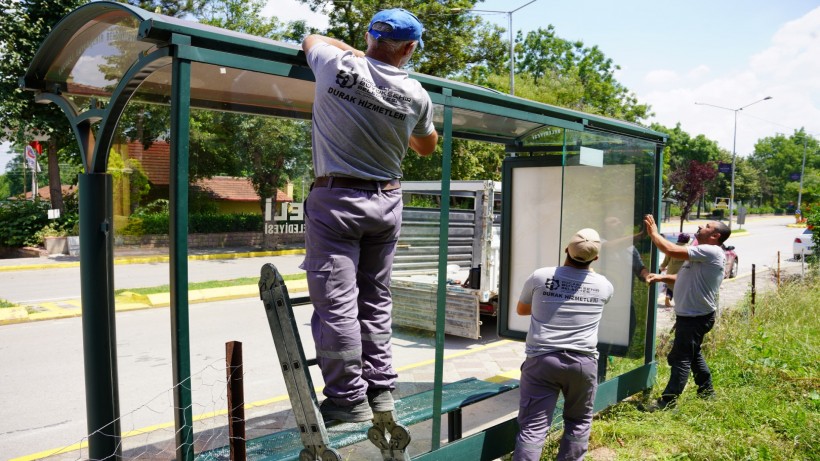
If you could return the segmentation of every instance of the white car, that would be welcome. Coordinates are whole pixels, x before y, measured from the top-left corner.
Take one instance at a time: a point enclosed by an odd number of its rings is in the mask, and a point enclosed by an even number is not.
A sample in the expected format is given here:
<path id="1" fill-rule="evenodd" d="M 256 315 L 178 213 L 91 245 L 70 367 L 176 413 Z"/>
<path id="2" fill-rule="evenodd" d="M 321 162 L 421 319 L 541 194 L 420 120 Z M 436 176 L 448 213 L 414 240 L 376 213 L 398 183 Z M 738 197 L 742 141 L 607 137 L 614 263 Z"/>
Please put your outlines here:
<path id="1" fill-rule="evenodd" d="M 794 259 L 799 261 L 802 257 L 802 255 L 809 255 L 813 254 L 813 248 L 814 244 L 813 239 L 813 230 L 807 228 L 794 239 L 793 246 Z"/>

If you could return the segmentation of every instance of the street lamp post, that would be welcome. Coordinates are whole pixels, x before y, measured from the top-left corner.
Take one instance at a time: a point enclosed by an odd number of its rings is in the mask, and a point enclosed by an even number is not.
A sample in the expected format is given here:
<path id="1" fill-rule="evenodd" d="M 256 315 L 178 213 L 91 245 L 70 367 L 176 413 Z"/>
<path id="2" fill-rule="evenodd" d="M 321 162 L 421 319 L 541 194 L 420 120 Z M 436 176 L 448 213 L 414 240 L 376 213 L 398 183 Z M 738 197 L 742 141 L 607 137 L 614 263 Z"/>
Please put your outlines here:
<path id="1" fill-rule="evenodd" d="M 474 12 L 495 13 L 508 15 L 508 23 L 510 43 L 510 94 L 514 96 L 514 64 L 515 60 L 514 55 L 514 42 L 512 22 L 512 14 L 533 3 L 538 0 L 532 0 L 514 9 L 509 11 L 470 9 L 454 8 L 450 10 L 455 13 L 462 12 Z"/>
<path id="2" fill-rule="evenodd" d="M 802 198 L 802 191 L 806 160 L 807 140 L 807 136 L 804 132 L 804 146 L 802 162 L 800 177 L 798 197 L 797 210 L 801 213 L 800 217 L 802 220 L 802 210 L 801 206 Z"/>
<path id="3" fill-rule="evenodd" d="M 764 98 L 745 105 L 738 108 L 730 108 L 707 103 L 695 102 L 696 105 L 704 105 L 721 109 L 732 111 L 734 112 L 734 124 L 733 141 L 732 160 L 731 183 L 729 207 L 728 227 L 731 231 L 733 215 L 734 207 L 735 179 L 736 151 L 737 118 L 738 112 L 750 106 L 760 102 L 772 99 L 771 95 Z"/>

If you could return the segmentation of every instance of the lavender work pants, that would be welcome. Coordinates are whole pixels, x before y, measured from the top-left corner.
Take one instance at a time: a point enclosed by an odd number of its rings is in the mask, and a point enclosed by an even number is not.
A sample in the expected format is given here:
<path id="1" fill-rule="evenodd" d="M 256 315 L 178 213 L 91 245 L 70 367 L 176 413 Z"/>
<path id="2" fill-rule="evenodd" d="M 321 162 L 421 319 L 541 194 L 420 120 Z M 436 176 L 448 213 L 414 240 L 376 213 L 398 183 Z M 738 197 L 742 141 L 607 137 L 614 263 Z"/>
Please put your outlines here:
<path id="1" fill-rule="evenodd" d="M 305 231 L 306 255 L 302 268 L 306 270 L 309 291 L 314 310 L 311 324 L 318 362 L 325 382 L 324 395 L 339 405 L 347 406 L 363 401 L 368 389 L 394 389 L 397 375 L 392 365 L 392 352 L 390 343 L 392 300 L 389 288 L 394 255 L 401 225 L 402 201 L 400 189 L 389 191 L 368 191 L 335 187 L 313 187 L 305 207 L 306 227 Z"/>
<path id="2" fill-rule="evenodd" d="M 559 351 L 525 359 L 521 369 L 520 394 L 520 404 L 518 422 L 520 428 L 513 457 L 513 461 L 536 461 L 540 460 L 545 440 L 551 424 L 559 392 L 564 394 L 563 422 L 564 430 L 559 447 L 557 460 L 583 460 L 587 450 L 593 415 L 593 406 L 597 385 L 597 359 L 589 355 L 568 351 Z"/>

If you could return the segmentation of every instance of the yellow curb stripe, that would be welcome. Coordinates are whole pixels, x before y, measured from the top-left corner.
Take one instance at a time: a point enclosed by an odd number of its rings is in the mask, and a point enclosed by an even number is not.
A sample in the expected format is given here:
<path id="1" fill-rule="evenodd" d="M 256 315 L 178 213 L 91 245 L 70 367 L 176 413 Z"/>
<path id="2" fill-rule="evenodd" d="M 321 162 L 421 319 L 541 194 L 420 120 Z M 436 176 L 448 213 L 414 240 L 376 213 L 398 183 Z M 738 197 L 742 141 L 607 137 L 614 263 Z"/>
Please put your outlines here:
<path id="1" fill-rule="evenodd" d="M 220 260 L 261 257 L 268 257 L 290 255 L 298 255 L 305 254 L 305 249 L 292 249 L 288 250 L 278 250 L 232 253 L 207 254 L 197 255 L 189 255 L 187 259 L 190 261 L 197 260 Z M 72 262 L 67 262 L 43 264 L 17 265 L 0 266 L 0 272 L 65 268 L 79 267 L 80 263 L 76 261 Z M 166 255 L 150 256 L 117 257 L 113 260 L 115 265 L 137 264 L 166 262 L 170 262 L 170 256 Z"/>
<path id="2" fill-rule="evenodd" d="M 8 461 L 33 461 L 62 453 L 66 453 L 88 447 L 87 440 L 78 443 L 57 449 L 46 450 L 33 454 L 12 459 Z M 465 351 L 455 353 L 445 356 L 444 360 L 456 358 L 515 343 L 510 340 L 500 340 L 493 343 L 481 346 Z M 174 427 L 174 422 L 167 422 L 132 430 L 122 434 L 123 438 L 146 434 L 159 430 Z M 244 409 L 250 409 L 289 400 L 289 396 L 286 394 L 267 399 L 245 404 Z M 515 379 L 516 373 L 520 376 L 520 370 L 511 370 L 485 380 L 497 383 Z M 219 410 L 193 416 L 193 420 L 198 421 L 226 415 L 228 410 Z M 397 371 L 404 371 L 432 364 L 436 360 L 429 360 L 398 368 Z M 318 386 L 314 389 L 318 395 L 322 392 L 323 386 Z"/>

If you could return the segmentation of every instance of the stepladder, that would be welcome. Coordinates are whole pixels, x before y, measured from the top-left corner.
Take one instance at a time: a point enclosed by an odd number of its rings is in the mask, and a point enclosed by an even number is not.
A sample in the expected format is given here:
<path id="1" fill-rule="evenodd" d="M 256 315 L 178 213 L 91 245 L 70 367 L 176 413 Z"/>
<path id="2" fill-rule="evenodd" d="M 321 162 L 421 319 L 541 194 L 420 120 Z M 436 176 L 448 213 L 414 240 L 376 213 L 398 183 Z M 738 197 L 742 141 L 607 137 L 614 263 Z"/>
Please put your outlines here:
<path id="1" fill-rule="evenodd" d="M 309 370 L 309 362 L 306 358 L 296 322 L 290 297 L 282 275 L 272 263 L 263 264 L 259 284 L 260 297 L 263 303 L 294 416 L 304 448 L 299 455 L 299 461 L 341 461 L 342 457 L 339 451 L 331 445 L 330 435 L 334 429 L 348 423 L 332 422 L 325 422 L 319 409 L 318 400 Z M 374 412 L 373 425 L 367 429 L 367 437 L 380 451 L 385 461 L 407 461 L 411 459 L 407 449 L 411 440 L 409 430 L 397 422 L 396 410 L 389 412 Z"/>

